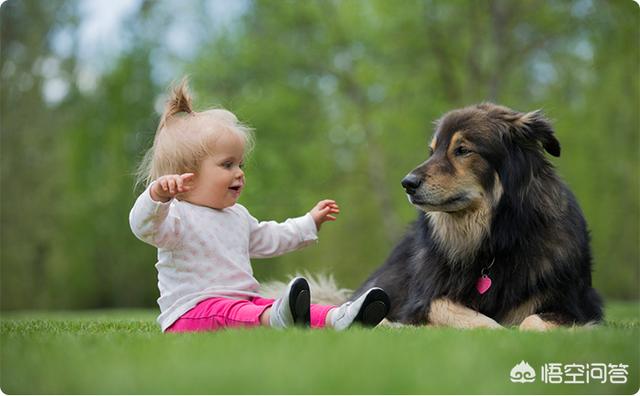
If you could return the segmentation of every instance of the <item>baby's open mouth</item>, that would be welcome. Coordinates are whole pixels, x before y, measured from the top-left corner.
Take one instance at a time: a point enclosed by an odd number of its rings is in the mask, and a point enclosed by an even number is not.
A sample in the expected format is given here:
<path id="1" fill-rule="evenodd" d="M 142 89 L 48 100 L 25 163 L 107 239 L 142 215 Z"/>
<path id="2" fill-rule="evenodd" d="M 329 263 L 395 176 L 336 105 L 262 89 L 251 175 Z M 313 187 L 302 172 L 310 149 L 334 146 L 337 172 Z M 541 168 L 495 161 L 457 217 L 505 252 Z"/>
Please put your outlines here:
<path id="1" fill-rule="evenodd" d="M 235 191 L 238 192 L 241 190 L 242 186 L 232 186 L 230 187 L 228 188 Z"/>

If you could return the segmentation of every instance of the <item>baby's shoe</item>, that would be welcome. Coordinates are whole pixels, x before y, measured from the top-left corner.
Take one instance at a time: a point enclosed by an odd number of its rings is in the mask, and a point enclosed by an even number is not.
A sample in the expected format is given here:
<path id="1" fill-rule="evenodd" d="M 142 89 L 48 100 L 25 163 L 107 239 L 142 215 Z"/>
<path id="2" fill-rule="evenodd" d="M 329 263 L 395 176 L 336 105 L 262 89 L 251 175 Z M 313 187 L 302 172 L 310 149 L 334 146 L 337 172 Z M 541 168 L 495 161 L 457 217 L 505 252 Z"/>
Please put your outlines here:
<path id="1" fill-rule="evenodd" d="M 332 311 L 330 321 L 334 329 L 339 330 L 343 330 L 355 323 L 368 327 L 374 327 L 386 316 L 390 308 L 390 301 L 388 296 L 384 290 L 380 288 L 371 288 L 357 299 L 351 302 L 346 302 Z"/>
<path id="2" fill-rule="evenodd" d="M 270 315 L 270 326 L 276 328 L 284 328 L 294 325 L 305 327 L 310 327 L 310 292 L 308 283 L 303 277 L 297 277 L 290 282 L 283 297 L 277 300 L 273 303 Z"/>

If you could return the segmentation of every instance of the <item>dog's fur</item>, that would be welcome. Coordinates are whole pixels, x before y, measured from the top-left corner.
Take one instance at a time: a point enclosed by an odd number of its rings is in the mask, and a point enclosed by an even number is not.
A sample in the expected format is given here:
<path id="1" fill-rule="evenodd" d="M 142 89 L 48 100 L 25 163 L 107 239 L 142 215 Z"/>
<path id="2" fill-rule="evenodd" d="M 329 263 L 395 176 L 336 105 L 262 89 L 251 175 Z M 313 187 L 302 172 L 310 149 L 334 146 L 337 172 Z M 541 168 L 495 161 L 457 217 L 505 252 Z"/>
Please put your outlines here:
<path id="1" fill-rule="evenodd" d="M 389 295 L 392 304 L 387 320 L 414 325 L 430 324 L 459 327 L 495 327 L 519 325 L 524 329 L 546 329 L 556 326 L 599 322 L 602 318 L 602 302 L 591 281 L 591 256 L 586 222 L 573 194 L 557 175 L 543 152 L 559 157 L 560 147 L 549 122 L 539 111 L 522 113 L 489 102 L 448 112 L 438 121 L 431 145 L 429 158 L 410 172 L 403 181 L 410 202 L 420 210 L 418 218 L 384 263 L 353 295 L 352 300 L 371 287 L 382 287 Z M 476 283 L 482 272 L 492 279 L 492 287 L 482 295 L 476 289 Z"/>

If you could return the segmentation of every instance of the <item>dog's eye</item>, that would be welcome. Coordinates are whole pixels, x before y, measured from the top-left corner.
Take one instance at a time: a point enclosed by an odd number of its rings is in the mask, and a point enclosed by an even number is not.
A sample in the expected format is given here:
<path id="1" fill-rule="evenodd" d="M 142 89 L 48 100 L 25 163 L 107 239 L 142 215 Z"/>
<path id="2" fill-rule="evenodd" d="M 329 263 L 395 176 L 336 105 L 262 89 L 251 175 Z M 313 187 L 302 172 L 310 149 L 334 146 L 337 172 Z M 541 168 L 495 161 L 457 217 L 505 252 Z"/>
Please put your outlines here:
<path id="1" fill-rule="evenodd" d="M 458 147 L 454 150 L 454 155 L 459 156 L 463 156 L 471 153 L 472 151 L 462 146 Z"/>

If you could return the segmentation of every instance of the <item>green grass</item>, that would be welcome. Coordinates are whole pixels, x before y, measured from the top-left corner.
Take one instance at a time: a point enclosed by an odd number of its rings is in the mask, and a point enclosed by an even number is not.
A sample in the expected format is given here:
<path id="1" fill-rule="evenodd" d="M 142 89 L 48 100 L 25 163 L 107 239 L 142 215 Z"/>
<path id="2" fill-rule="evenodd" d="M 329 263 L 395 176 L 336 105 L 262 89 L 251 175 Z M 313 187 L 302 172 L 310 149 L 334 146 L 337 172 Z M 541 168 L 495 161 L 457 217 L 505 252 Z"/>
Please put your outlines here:
<path id="1" fill-rule="evenodd" d="M 316 393 L 326 394 L 489 393 L 585 394 L 598 393 L 630 394 L 638 390 L 640 354 L 640 303 L 619 303 L 608 305 L 606 324 L 593 329 L 564 329 L 543 333 L 525 333 L 512 329 L 496 331 L 419 328 L 387 329 L 353 329 L 340 333 L 327 330 L 309 331 L 293 329 L 282 331 L 260 328 L 197 334 L 162 334 L 154 322 L 155 311 L 33 312 L 3 313 L 0 319 L 0 386 L 5 393 L 68 393 L 72 394 L 137 393 L 259 394 Z M 540 366 L 546 363 L 628 363 L 628 382 L 624 384 L 555 385 L 542 383 L 539 378 Z M 535 382 L 530 384 L 511 383 L 509 379 L 510 369 L 522 360 L 528 362 L 538 374 Z"/>

